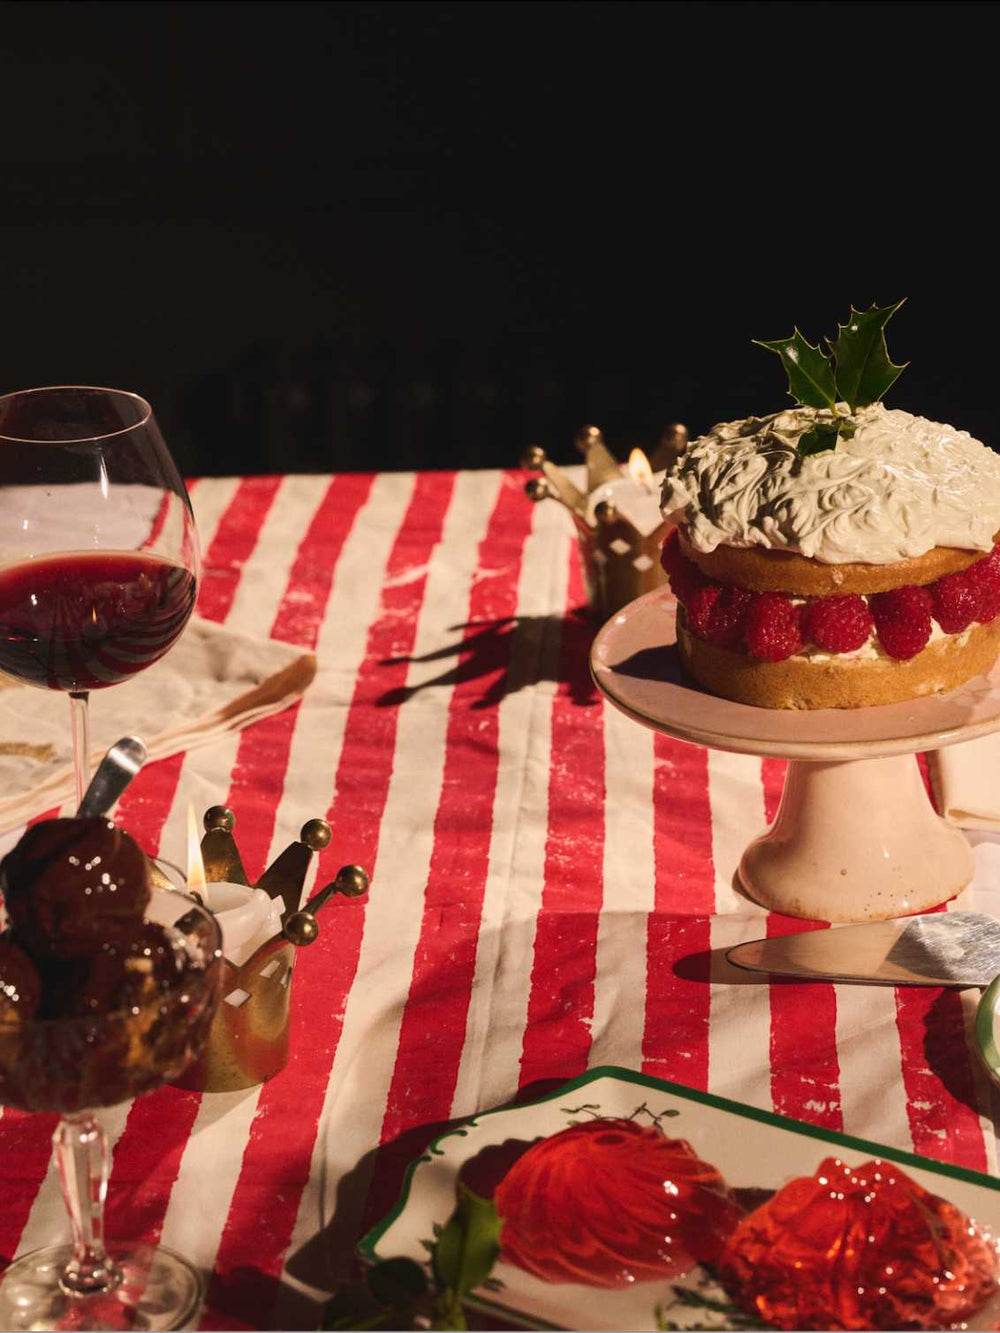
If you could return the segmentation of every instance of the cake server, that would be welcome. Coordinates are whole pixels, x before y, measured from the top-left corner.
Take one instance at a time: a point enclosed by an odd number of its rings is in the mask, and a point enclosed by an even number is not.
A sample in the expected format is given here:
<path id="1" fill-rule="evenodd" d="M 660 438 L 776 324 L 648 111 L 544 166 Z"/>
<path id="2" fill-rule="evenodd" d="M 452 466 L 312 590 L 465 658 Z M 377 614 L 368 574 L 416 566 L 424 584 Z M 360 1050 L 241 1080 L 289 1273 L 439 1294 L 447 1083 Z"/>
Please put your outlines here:
<path id="1" fill-rule="evenodd" d="M 101 761 L 90 782 L 77 812 L 77 817 L 91 817 L 104 814 L 114 805 L 146 760 L 147 752 L 143 741 L 136 737 L 123 737 L 112 746 Z"/>
<path id="2" fill-rule="evenodd" d="M 1000 974 L 1000 921 L 983 913 L 956 911 L 812 931 L 745 942 L 725 951 L 729 961 L 742 969 L 803 979 L 894 985 L 985 987 Z"/>

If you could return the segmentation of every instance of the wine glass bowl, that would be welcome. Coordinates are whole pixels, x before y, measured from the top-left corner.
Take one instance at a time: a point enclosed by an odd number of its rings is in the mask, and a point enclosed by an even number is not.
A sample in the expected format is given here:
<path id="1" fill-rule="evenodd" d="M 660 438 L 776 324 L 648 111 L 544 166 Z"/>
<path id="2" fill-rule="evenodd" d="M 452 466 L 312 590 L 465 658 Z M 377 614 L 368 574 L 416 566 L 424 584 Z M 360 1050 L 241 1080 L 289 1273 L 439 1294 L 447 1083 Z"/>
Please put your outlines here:
<path id="1" fill-rule="evenodd" d="M 189 498 L 147 402 L 131 392 L 86 386 L 62 386 L 17 392 L 0 397 L 0 500 L 7 518 L 0 532 L 0 670 L 29 685 L 63 691 L 73 700 L 74 750 L 79 796 L 86 781 L 86 698 L 91 690 L 109 687 L 148 667 L 165 654 L 180 635 L 194 607 L 200 568 L 198 541 Z"/>
<path id="2" fill-rule="evenodd" d="M 103 1208 L 110 1166 L 109 1144 L 90 1108 L 112 1105 L 144 1093 L 180 1075 L 204 1048 L 221 995 L 223 960 L 220 929 L 213 916 L 185 894 L 154 889 L 146 916 L 167 929 L 180 964 L 175 978 L 129 1008 L 84 1017 L 8 1019 L 0 1021 L 0 1104 L 26 1111 L 57 1111 L 62 1117 L 53 1137 L 54 1155 L 73 1232 L 73 1243 L 50 1245 L 17 1258 L 0 1278 L 0 1329 L 176 1329 L 190 1319 L 200 1300 L 202 1285 L 199 1274 L 185 1259 L 164 1247 L 124 1242 L 103 1243 Z"/>

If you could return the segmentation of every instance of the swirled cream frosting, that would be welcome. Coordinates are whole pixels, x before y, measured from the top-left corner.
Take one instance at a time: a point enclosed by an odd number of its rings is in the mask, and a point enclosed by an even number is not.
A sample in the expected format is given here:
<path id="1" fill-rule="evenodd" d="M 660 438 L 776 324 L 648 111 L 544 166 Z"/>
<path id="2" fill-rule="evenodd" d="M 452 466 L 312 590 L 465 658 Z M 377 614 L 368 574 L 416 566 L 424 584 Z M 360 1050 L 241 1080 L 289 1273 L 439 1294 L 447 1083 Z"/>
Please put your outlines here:
<path id="1" fill-rule="evenodd" d="M 920 555 L 937 546 L 990 551 L 1000 526 L 1000 456 L 966 432 L 875 403 L 853 414 L 857 427 L 852 438 L 839 440 L 836 450 L 800 457 L 795 448 L 799 437 L 818 424 L 836 420 L 834 410 L 797 407 L 768 416 L 720 424 L 694 442 L 667 473 L 662 490 L 663 514 L 673 522 L 686 524 L 693 547 L 707 554 L 720 545 L 788 550 L 830 564 L 855 562 L 885 564 Z M 847 406 L 838 405 L 837 414 L 847 415 Z"/>

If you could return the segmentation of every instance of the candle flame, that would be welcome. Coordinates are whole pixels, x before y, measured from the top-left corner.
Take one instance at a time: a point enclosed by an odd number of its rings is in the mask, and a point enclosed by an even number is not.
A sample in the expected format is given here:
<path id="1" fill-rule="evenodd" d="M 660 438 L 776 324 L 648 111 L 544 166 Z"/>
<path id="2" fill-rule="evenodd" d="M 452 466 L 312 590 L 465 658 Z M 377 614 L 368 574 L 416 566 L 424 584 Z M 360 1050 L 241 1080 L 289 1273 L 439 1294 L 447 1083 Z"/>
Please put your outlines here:
<path id="1" fill-rule="evenodd" d="M 204 896 L 206 881 L 204 865 L 201 850 L 197 822 L 193 806 L 188 802 L 187 811 L 188 862 L 187 880 L 188 888 Z"/>
<path id="2" fill-rule="evenodd" d="M 653 472 L 649 461 L 645 453 L 640 448 L 634 448 L 630 453 L 627 464 L 627 471 L 630 478 L 634 481 L 650 490 L 653 490 Z"/>

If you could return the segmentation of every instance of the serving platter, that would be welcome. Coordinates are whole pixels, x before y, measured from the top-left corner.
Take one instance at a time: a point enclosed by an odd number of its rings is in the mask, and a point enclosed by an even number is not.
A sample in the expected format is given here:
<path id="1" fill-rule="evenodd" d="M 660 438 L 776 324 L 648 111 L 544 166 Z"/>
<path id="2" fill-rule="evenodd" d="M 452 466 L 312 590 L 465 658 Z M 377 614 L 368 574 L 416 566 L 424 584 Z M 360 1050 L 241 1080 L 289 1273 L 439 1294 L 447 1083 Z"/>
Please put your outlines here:
<path id="1" fill-rule="evenodd" d="M 529 1141 L 550 1135 L 588 1118 L 616 1117 L 659 1126 L 668 1137 L 687 1140 L 700 1158 L 715 1165 L 734 1190 L 757 1202 L 795 1176 L 812 1175 L 823 1159 L 833 1156 L 854 1167 L 874 1158 L 899 1164 L 916 1183 L 954 1204 L 992 1235 L 1000 1235 L 1000 1182 L 992 1177 L 816 1127 L 629 1070 L 608 1066 L 589 1071 L 534 1103 L 508 1106 L 467 1119 L 432 1143 L 425 1154 L 410 1165 L 398 1205 L 360 1242 L 359 1254 L 368 1263 L 401 1256 L 426 1264 L 427 1246 L 454 1210 L 459 1172 L 474 1156 L 513 1140 Z M 477 1290 L 471 1303 L 520 1327 L 581 1329 L 745 1328 L 754 1326 L 736 1311 L 728 1294 L 706 1270 L 697 1267 L 679 1279 L 643 1282 L 619 1289 L 546 1282 L 503 1261 L 496 1263 L 488 1285 Z M 993 1327 L 1000 1318 L 1000 1294 L 976 1316 L 976 1327 Z"/>

